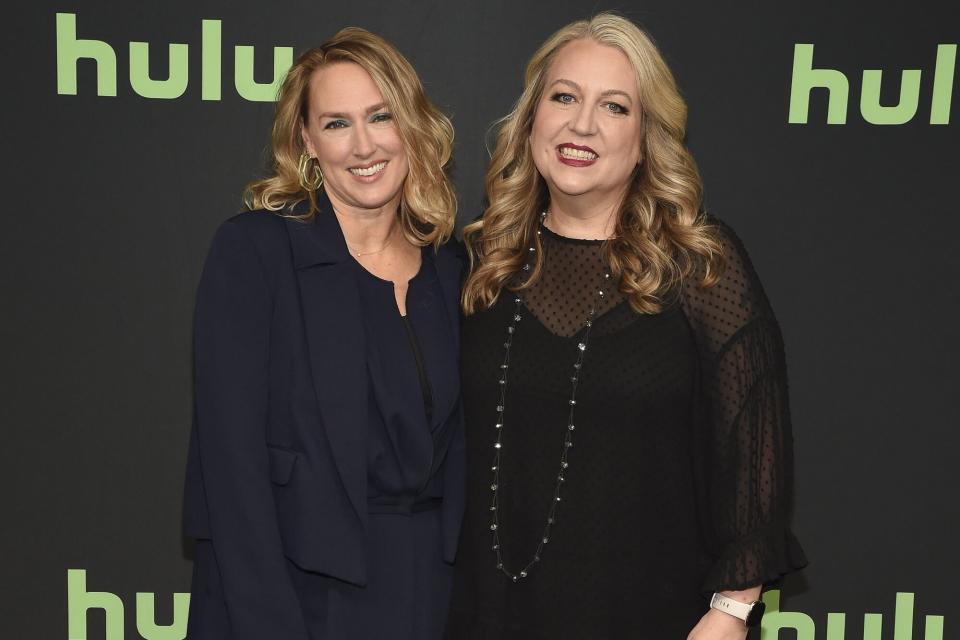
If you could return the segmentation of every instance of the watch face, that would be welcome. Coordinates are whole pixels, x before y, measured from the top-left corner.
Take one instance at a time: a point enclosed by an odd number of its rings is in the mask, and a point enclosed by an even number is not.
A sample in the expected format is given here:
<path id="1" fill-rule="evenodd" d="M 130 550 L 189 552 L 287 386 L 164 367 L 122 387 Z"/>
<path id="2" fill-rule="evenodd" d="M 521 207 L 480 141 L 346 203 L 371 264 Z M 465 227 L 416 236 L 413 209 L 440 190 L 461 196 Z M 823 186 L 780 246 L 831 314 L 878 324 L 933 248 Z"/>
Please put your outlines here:
<path id="1" fill-rule="evenodd" d="M 747 617 L 745 624 L 749 629 L 759 625 L 765 610 L 765 603 L 761 601 L 756 601 L 751 608 L 750 612 Z"/>

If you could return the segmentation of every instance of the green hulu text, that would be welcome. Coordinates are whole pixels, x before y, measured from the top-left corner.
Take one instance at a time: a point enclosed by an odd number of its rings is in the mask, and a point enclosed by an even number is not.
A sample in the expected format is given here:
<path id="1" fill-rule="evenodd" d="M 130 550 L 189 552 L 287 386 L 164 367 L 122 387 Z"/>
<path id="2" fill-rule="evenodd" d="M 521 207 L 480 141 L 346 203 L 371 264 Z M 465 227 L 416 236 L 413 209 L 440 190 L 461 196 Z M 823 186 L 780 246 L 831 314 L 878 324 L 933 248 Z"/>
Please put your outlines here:
<path id="1" fill-rule="evenodd" d="M 68 640 L 125 640 L 124 628 L 125 606 L 119 595 L 104 591 L 87 591 L 87 571 L 80 569 L 70 569 L 67 573 Z M 135 612 L 138 637 L 147 640 L 183 640 L 186 636 L 190 593 L 173 593 L 173 621 L 168 625 L 162 626 L 157 624 L 155 618 L 156 594 L 137 592 L 135 596 Z M 87 614 L 89 610 L 103 609 L 105 620 L 105 638 L 100 639 L 89 638 L 87 631 Z"/>
<path id="2" fill-rule="evenodd" d="M 794 124 L 807 124 L 811 92 L 815 88 L 826 89 L 829 95 L 826 122 L 831 125 L 846 124 L 848 111 L 849 80 L 842 71 L 826 68 L 813 68 L 814 44 L 795 44 L 794 52 L 788 122 Z M 877 125 L 899 125 L 910 121 L 917 113 L 920 100 L 922 69 L 906 69 L 902 71 L 899 90 L 899 100 L 896 105 L 882 106 L 880 102 L 883 71 L 876 69 L 863 70 L 860 100 L 860 114 L 866 122 Z M 929 124 L 934 125 L 949 125 L 957 55 L 957 44 L 938 44 L 934 66 Z"/>
<path id="3" fill-rule="evenodd" d="M 57 90 L 60 95 L 78 95 L 77 70 L 80 59 L 92 60 L 96 68 L 96 95 L 101 96 L 116 96 L 118 83 L 117 62 L 118 53 L 109 43 L 99 40 L 78 38 L 76 13 L 56 13 L 56 48 Z M 152 79 L 149 73 L 150 45 L 146 42 L 129 42 L 129 84 L 135 93 L 145 98 L 164 99 L 180 98 L 186 91 L 189 83 L 189 56 L 191 45 L 179 43 L 169 44 L 167 53 L 169 65 L 168 78 Z M 273 80 L 267 84 L 254 81 L 254 46 L 234 46 L 234 86 L 240 97 L 252 101 L 274 102 L 280 84 L 293 61 L 293 47 L 273 47 Z M 201 68 L 201 100 L 215 101 L 222 100 L 222 29 L 221 20 L 201 20 L 200 48 Z"/>
<path id="4" fill-rule="evenodd" d="M 67 572 L 68 640 L 124 640 L 125 604 L 117 594 L 104 591 L 88 591 L 87 570 L 71 569 Z M 766 611 L 761 624 L 761 640 L 778 640 L 782 637 L 799 640 L 855 640 L 853 636 L 846 636 L 846 613 L 827 613 L 825 627 L 819 635 L 813 618 L 805 613 L 780 610 L 781 591 L 771 590 L 763 594 Z M 159 625 L 155 618 L 156 593 L 136 593 L 134 604 L 138 637 L 144 640 L 183 640 L 186 636 L 189 602 L 189 593 L 173 593 L 173 618 L 168 625 Z M 898 592 L 892 617 L 893 640 L 913 640 L 915 594 L 906 592 Z M 863 640 L 881 640 L 885 613 L 865 613 L 863 617 Z M 925 615 L 923 640 L 944 640 L 944 615 Z M 105 622 L 105 638 L 89 638 L 87 631 L 87 617 L 90 610 L 103 610 Z M 884 637 L 890 637 L 888 629 Z"/>
<path id="5" fill-rule="evenodd" d="M 781 594 L 779 590 L 770 590 L 763 594 L 766 611 L 761 622 L 760 640 L 780 640 L 782 630 L 788 630 L 782 637 L 799 640 L 854 640 L 853 636 L 846 637 L 846 613 L 827 613 L 826 635 L 817 635 L 815 622 L 810 616 L 799 612 L 780 611 Z M 897 592 L 893 620 L 893 640 L 912 640 L 914 621 L 914 593 Z M 863 617 L 863 640 L 881 640 L 884 614 L 876 613 L 865 613 Z M 923 640 L 943 640 L 944 617 L 940 615 L 926 615 Z M 889 637 L 889 632 L 883 637 Z"/>

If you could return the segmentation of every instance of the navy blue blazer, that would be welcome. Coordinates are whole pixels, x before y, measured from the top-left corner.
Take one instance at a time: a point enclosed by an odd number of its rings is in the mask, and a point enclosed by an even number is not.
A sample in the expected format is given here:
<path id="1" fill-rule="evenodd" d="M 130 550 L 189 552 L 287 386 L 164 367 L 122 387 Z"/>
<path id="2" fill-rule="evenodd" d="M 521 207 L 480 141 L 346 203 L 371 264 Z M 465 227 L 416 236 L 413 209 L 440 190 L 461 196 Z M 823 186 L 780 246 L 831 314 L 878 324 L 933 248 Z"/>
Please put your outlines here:
<path id="1" fill-rule="evenodd" d="M 368 384 L 359 296 L 349 271 L 351 258 L 332 208 L 321 192 L 319 213 L 307 224 L 264 211 L 246 212 L 225 221 L 215 234 L 197 291 L 194 335 L 195 399 L 185 487 L 184 528 L 187 537 L 212 540 L 223 596 L 231 629 L 223 634 L 235 640 L 306 640 L 307 634 L 287 560 L 306 571 L 321 573 L 357 585 L 365 585 L 367 572 L 363 541 L 367 514 L 366 424 Z M 462 415 L 458 413 L 443 472 L 442 557 L 453 562 L 465 500 L 465 472 Z M 435 262 L 454 335 L 459 336 L 459 290 L 462 259 L 449 244 L 438 251 Z"/>

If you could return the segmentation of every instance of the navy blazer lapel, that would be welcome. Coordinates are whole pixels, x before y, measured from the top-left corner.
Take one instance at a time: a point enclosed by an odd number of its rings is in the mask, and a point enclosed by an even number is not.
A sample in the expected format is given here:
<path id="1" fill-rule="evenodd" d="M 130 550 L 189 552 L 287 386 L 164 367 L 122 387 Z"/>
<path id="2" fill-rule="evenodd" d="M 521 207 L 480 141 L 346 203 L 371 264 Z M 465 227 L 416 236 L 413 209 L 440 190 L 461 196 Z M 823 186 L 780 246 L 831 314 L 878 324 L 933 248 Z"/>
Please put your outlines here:
<path id="1" fill-rule="evenodd" d="M 321 190 L 318 194 L 319 212 L 309 223 L 288 218 L 287 223 L 300 290 L 302 311 L 314 386 L 323 425 L 335 462 L 349 498 L 361 521 L 365 524 L 367 515 L 366 496 L 367 471 L 366 466 L 366 439 L 368 400 L 368 385 L 365 354 L 365 340 L 359 295 L 349 254 L 338 222 L 325 194 Z"/>
<path id="2" fill-rule="evenodd" d="M 455 339 L 455 343 L 459 345 L 460 311 L 459 311 L 461 278 L 463 265 L 462 258 L 456 250 L 457 240 L 452 238 L 437 254 L 435 258 L 435 264 L 443 293 L 447 311 Z M 459 347 L 458 348 L 458 360 L 459 358 Z"/>

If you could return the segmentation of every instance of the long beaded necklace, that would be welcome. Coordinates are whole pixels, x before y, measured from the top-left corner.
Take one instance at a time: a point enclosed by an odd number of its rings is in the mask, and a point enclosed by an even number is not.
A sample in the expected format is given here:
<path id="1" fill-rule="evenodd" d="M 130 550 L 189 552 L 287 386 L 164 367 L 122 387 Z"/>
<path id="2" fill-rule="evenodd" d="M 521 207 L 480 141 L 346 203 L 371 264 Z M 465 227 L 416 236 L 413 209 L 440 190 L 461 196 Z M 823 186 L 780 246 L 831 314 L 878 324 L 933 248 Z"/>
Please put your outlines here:
<path id="1" fill-rule="evenodd" d="M 561 498 L 561 490 L 569 466 L 568 459 L 569 451 L 573 444 L 572 438 L 575 427 L 574 417 L 576 405 L 576 394 L 589 337 L 599 302 L 603 300 L 605 295 L 604 287 L 609 283 L 610 272 L 605 268 L 602 282 L 587 317 L 582 335 L 576 347 L 576 359 L 570 379 L 571 387 L 568 416 L 558 471 L 544 529 L 532 558 L 516 574 L 505 567 L 502 556 L 500 538 L 501 529 L 500 522 L 499 478 L 503 448 L 501 441 L 505 423 L 504 418 L 508 373 L 510 362 L 510 351 L 518 324 L 522 320 L 523 300 L 518 294 L 514 298 L 515 305 L 504 344 L 504 358 L 500 367 L 501 373 L 498 383 L 500 391 L 495 428 L 494 458 L 491 468 L 493 476 L 491 485 L 492 503 L 489 509 L 492 515 L 490 527 L 492 535 L 492 549 L 496 555 L 496 569 L 502 572 L 514 582 L 527 577 L 534 564 L 540 562 L 545 547 L 549 542 L 551 529 L 556 522 L 557 511 Z M 531 271 L 531 260 L 536 250 L 534 246 L 528 248 L 528 258 L 523 267 L 524 272 Z M 539 220 L 541 226 L 546 215 L 545 211 Z M 537 234 L 542 235 L 539 228 Z"/>

